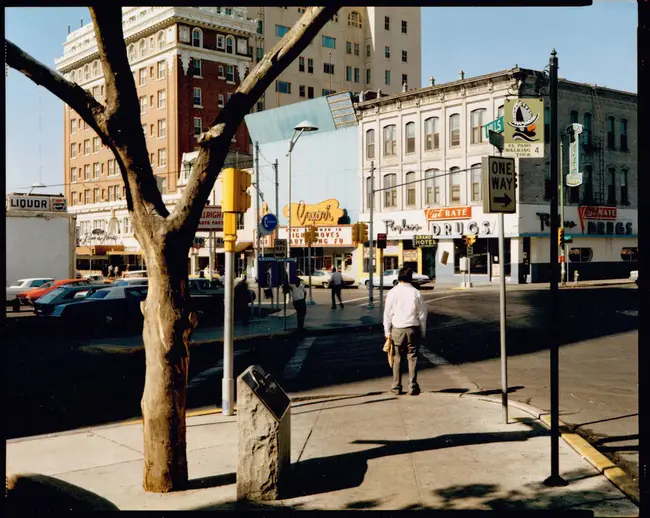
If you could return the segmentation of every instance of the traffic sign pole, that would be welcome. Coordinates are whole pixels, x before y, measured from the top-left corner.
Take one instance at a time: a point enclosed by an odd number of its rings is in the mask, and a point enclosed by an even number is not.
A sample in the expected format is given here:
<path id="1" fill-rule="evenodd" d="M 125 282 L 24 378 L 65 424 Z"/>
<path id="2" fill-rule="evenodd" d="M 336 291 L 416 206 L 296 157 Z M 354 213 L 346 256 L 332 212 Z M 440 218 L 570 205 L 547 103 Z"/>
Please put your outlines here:
<path id="1" fill-rule="evenodd" d="M 504 214 L 500 213 L 498 217 L 498 238 L 499 260 L 500 303 L 500 339 L 501 373 L 502 395 L 502 415 L 504 424 L 508 424 L 508 392 L 507 369 L 506 325 L 506 295 L 505 272 L 505 262 L 504 257 L 505 253 L 504 226 Z"/>

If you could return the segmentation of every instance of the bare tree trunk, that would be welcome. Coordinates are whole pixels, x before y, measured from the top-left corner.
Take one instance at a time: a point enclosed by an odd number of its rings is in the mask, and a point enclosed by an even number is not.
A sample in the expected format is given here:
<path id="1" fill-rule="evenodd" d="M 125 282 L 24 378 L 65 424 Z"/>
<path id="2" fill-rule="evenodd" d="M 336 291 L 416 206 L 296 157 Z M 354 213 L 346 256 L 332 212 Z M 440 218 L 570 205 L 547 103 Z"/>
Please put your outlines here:
<path id="1" fill-rule="evenodd" d="M 186 449 L 186 396 L 189 359 L 188 345 L 191 333 L 196 323 L 195 315 L 189 311 L 188 281 L 185 260 L 188 248 L 168 245 L 161 250 L 153 250 L 148 245 L 144 251 L 148 268 L 149 282 L 147 299 L 142 304 L 144 318 L 143 337 L 145 346 L 146 366 L 145 386 L 141 402 L 144 426 L 144 472 L 143 487 L 145 491 L 166 492 L 185 487 L 188 480 Z"/>

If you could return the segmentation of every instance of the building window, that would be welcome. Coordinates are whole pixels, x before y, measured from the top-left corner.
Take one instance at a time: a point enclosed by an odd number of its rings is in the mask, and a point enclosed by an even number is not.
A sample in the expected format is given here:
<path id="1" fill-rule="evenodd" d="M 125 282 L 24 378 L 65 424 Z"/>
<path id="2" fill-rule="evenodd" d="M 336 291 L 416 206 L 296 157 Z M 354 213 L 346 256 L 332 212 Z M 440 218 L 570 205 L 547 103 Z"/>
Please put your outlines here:
<path id="1" fill-rule="evenodd" d="M 449 123 L 450 139 L 450 147 L 456 147 L 460 146 L 460 114 L 454 114 L 449 117 L 450 125 Z"/>
<path id="2" fill-rule="evenodd" d="M 92 89 L 92 96 L 93 96 L 95 100 L 99 100 L 99 86 L 94 86 Z"/>
<path id="3" fill-rule="evenodd" d="M 620 181 L 621 205 L 629 205 L 628 190 L 628 170 L 623 168 L 620 172 Z"/>
<path id="4" fill-rule="evenodd" d="M 385 46 L 385 57 L 386 59 L 390 59 L 390 48 L 389 46 Z"/>
<path id="5" fill-rule="evenodd" d="M 307 91 L 307 98 L 309 99 L 313 99 L 314 97 L 314 87 L 310 86 L 308 86 Z"/>
<path id="6" fill-rule="evenodd" d="M 374 128 L 366 131 L 366 158 L 371 159 L 375 158 L 375 132 Z"/>
<path id="7" fill-rule="evenodd" d="M 72 205 L 74 205 L 78 204 L 77 196 L 77 192 L 72 192 Z"/>
<path id="8" fill-rule="evenodd" d="M 234 65 L 226 65 L 226 81 L 235 83 L 235 78 Z"/>
<path id="9" fill-rule="evenodd" d="M 346 81 L 351 82 L 352 80 L 352 67 L 348 66 L 346 66 Z"/>
<path id="10" fill-rule="evenodd" d="M 99 63 L 98 61 L 94 61 L 93 66 L 93 77 L 98 77 L 99 75 Z"/>
<path id="11" fill-rule="evenodd" d="M 167 165 L 166 162 L 167 158 L 166 149 L 159 149 L 158 152 L 158 165 L 159 167 L 163 167 Z"/>
<path id="12" fill-rule="evenodd" d="M 390 18 L 387 16 L 385 16 L 384 24 L 386 32 L 390 30 Z"/>
<path id="13" fill-rule="evenodd" d="M 162 120 L 158 120 L 158 138 L 162 138 L 166 137 L 166 119 L 160 119 Z"/>
<path id="14" fill-rule="evenodd" d="M 84 165 L 84 180 L 90 180 L 91 170 L 91 168 L 89 164 L 85 164 L 87 165 Z"/>
<path id="15" fill-rule="evenodd" d="M 352 43 L 348 41 L 346 41 L 346 54 L 352 55 Z"/>
<path id="16" fill-rule="evenodd" d="M 115 176 L 116 174 L 116 169 L 115 164 L 116 166 L 116 160 L 114 159 L 109 159 L 108 162 L 108 176 Z"/>
<path id="17" fill-rule="evenodd" d="M 75 134 L 77 129 L 77 119 L 72 119 L 70 122 L 71 134 Z"/>
<path id="18" fill-rule="evenodd" d="M 202 132 L 202 119 L 200 118 L 195 117 L 193 120 L 193 132 L 194 136 L 199 136 Z"/>
<path id="19" fill-rule="evenodd" d="M 334 64 L 328 63 L 324 63 L 324 73 L 327 74 L 334 74 Z"/>
<path id="20" fill-rule="evenodd" d="M 366 69 L 366 84 L 370 84 L 371 80 L 371 69 Z"/>
<path id="21" fill-rule="evenodd" d="M 290 28 L 286 26 L 276 24 L 275 27 L 275 31 L 276 37 L 284 37 L 284 36 L 288 31 L 289 33 Z"/>
<path id="22" fill-rule="evenodd" d="M 401 31 L 403 34 L 407 34 L 407 21 L 402 20 L 401 23 Z"/>
<path id="23" fill-rule="evenodd" d="M 336 40 L 335 38 L 323 35 L 322 38 L 322 46 L 327 48 L 336 49 Z"/>
<path id="24" fill-rule="evenodd" d="M 439 119 L 436 117 L 432 117 L 425 120 L 424 123 L 425 151 L 430 151 L 439 149 Z"/>
<path id="25" fill-rule="evenodd" d="M 99 179 L 100 175 L 100 170 L 99 163 L 94 163 L 93 166 L 93 179 Z"/>
<path id="26" fill-rule="evenodd" d="M 146 114 L 147 104 L 147 97 L 145 96 L 141 96 L 140 99 L 140 104 L 141 114 Z"/>
<path id="27" fill-rule="evenodd" d="M 355 11 L 352 11 L 348 16 L 348 25 L 354 27 L 360 28 L 362 27 L 361 20 L 361 14 Z"/>
<path id="28" fill-rule="evenodd" d="M 415 122 L 410 122 L 405 125 L 406 149 L 406 154 L 415 153 Z"/>
<path id="29" fill-rule="evenodd" d="M 390 85 L 390 70 L 385 70 L 385 83 L 386 85 Z"/>
<path id="30" fill-rule="evenodd" d="M 258 20 L 257 25 L 257 33 L 259 34 L 263 34 L 263 20 Z"/>
<path id="31" fill-rule="evenodd" d="M 166 91 L 164 90 L 160 90 L 157 92 L 158 104 L 158 108 L 164 108 L 166 105 Z"/>
<path id="32" fill-rule="evenodd" d="M 100 201 L 100 189 L 98 188 L 94 188 L 93 193 L 93 203 L 99 203 Z"/>
<path id="33" fill-rule="evenodd" d="M 628 151 L 628 138 L 627 134 L 628 126 L 628 121 L 625 119 L 620 119 L 620 151 Z"/>
<path id="34" fill-rule="evenodd" d="M 451 204 L 454 205 L 458 205 L 462 203 L 461 189 L 462 175 L 460 171 L 459 167 L 452 167 L 449 172 L 450 172 L 450 182 Z"/>
<path id="35" fill-rule="evenodd" d="M 128 49 L 128 58 L 129 62 L 131 62 L 135 61 L 136 57 L 136 52 L 135 45 L 130 45 Z M 84 73 L 86 70 L 86 68 L 84 68 Z"/>
<path id="36" fill-rule="evenodd" d="M 276 80 L 275 84 L 275 88 L 276 92 L 287 94 L 291 94 L 291 83 L 283 81 Z"/>
<path id="37" fill-rule="evenodd" d="M 407 52 L 406 50 L 402 50 L 402 62 L 407 63 L 408 61 L 408 57 Z"/>
<path id="38" fill-rule="evenodd" d="M 151 50 L 155 50 L 155 42 L 154 37 L 150 37 L 149 40 L 149 49 Z"/>
<path id="39" fill-rule="evenodd" d="M 303 57 L 299 57 L 299 71 L 301 72 L 305 72 L 305 58 Z"/>
<path id="40" fill-rule="evenodd" d="M 583 116 L 583 145 L 589 147 L 591 146 L 592 142 L 592 115 L 586 111 Z"/>
<path id="41" fill-rule="evenodd" d="M 482 200 L 482 168 L 481 164 L 475 164 L 471 166 L 471 175 L 472 197 L 472 202 L 478 202 Z"/>
<path id="42" fill-rule="evenodd" d="M 584 178 L 584 186 L 585 184 L 584 193 L 584 197 L 583 201 L 586 205 L 593 202 L 593 182 L 592 165 L 585 165 Z"/>
<path id="43" fill-rule="evenodd" d="M 157 36 L 157 42 L 158 50 L 160 50 L 164 49 L 165 45 L 165 39 L 164 32 L 162 31 L 160 31 Z"/>
<path id="44" fill-rule="evenodd" d="M 370 44 L 367 44 L 366 47 L 366 57 L 371 57 L 371 50 L 372 48 Z"/>
<path id="45" fill-rule="evenodd" d="M 100 149 L 100 141 L 99 137 L 94 137 L 93 140 L 93 153 L 99 153 Z"/>
<path id="46" fill-rule="evenodd" d="M 416 206 L 416 187 L 415 183 L 416 177 L 416 172 L 408 172 L 405 177 L 406 181 L 406 206 Z"/>
<path id="47" fill-rule="evenodd" d="M 90 139 L 86 139 L 85 141 L 84 139 L 84 155 L 89 155 L 90 153 Z"/>
<path id="48" fill-rule="evenodd" d="M 225 38 L 226 46 L 226 53 L 231 54 L 235 53 L 234 52 L 234 39 L 232 36 L 228 36 Z"/>
<path id="49" fill-rule="evenodd" d="M 371 187 L 372 185 L 372 181 L 371 177 L 367 177 L 366 180 L 366 208 L 369 208 L 371 204 L 371 199 L 372 191 Z M 376 210 L 377 207 L 376 202 L 376 195 L 375 197 L 372 201 L 373 205 L 373 210 Z"/>
<path id="50" fill-rule="evenodd" d="M 88 189 L 84 191 L 85 204 L 89 204 L 91 203 L 90 198 L 90 189 Z"/>
<path id="51" fill-rule="evenodd" d="M 216 48 L 219 50 L 224 50 L 225 48 L 225 36 L 217 33 L 216 38 Z"/>
<path id="52" fill-rule="evenodd" d="M 77 147 L 75 143 L 72 143 L 70 146 L 70 154 L 71 158 L 76 158 L 77 152 Z"/>
<path id="53" fill-rule="evenodd" d="M 384 155 L 385 157 L 392 156 L 396 156 L 396 125 L 390 125 L 383 128 L 383 135 Z"/>
<path id="54" fill-rule="evenodd" d="M 607 145 L 609 149 L 615 149 L 615 121 L 614 117 L 609 117 L 607 120 Z"/>
<path id="55" fill-rule="evenodd" d="M 262 47 L 257 47 L 256 52 L 256 58 L 258 62 L 262 60 L 264 56 L 264 51 Z"/>
<path id="56" fill-rule="evenodd" d="M 569 251 L 569 258 L 570 262 L 584 263 L 592 261 L 593 256 L 593 252 L 591 248 L 571 248 Z"/>
<path id="57" fill-rule="evenodd" d="M 149 69 L 149 78 L 152 80 L 156 79 L 155 78 L 155 68 L 152 66 L 150 66 Z"/>
<path id="58" fill-rule="evenodd" d="M 152 95 L 151 94 L 149 104 L 150 108 L 154 108 L 155 106 L 155 97 Z"/>
<path id="59" fill-rule="evenodd" d="M 218 107 L 222 108 L 223 106 L 224 108 L 225 102 L 224 95 L 222 94 L 218 94 Z"/>
<path id="60" fill-rule="evenodd" d="M 549 143 L 550 141 L 550 107 L 545 107 L 544 110 L 544 137 L 545 143 Z"/>
<path id="61" fill-rule="evenodd" d="M 440 184 L 439 169 L 430 169 L 425 172 L 425 201 L 427 205 L 440 205 Z"/>
<path id="62" fill-rule="evenodd" d="M 299 85 L 299 97 L 303 97 L 302 98 L 306 97 L 306 90 L 305 85 Z"/>
<path id="63" fill-rule="evenodd" d="M 77 172 L 76 174 L 77 169 L 76 167 L 72 167 L 71 170 L 71 181 L 76 181 L 76 180 Z"/>
<path id="64" fill-rule="evenodd" d="M 307 63 L 307 72 L 313 74 L 314 72 L 314 62 L 312 58 L 308 58 Z"/>
<path id="65" fill-rule="evenodd" d="M 578 111 L 574 110 L 571 110 L 570 113 L 570 124 L 574 124 L 579 122 L 578 121 L 579 116 Z"/>
<path id="66" fill-rule="evenodd" d="M 162 79 L 166 78 L 166 62 L 164 61 L 161 61 L 157 62 L 157 77 L 158 79 Z"/>
<path id="67" fill-rule="evenodd" d="M 326 96 L 331 95 L 335 93 L 335 90 L 326 89 L 322 89 L 322 96 Z"/>
<path id="68" fill-rule="evenodd" d="M 193 76 L 198 77 L 198 78 L 202 77 L 202 63 L 201 59 L 199 59 L 191 58 L 190 70 Z"/>
<path id="69" fill-rule="evenodd" d="M 146 56 L 146 40 L 142 39 L 144 40 L 140 40 L 139 45 L 139 55 L 141 58 Z"/>
<path id="70" fill-rule="evenodd" d="M 616 195 L 615 174 L 615 170 L 612 166 L 608 168 L 607 181 L 608 190 L 607 203 L 610 205 L 616 205 Z"/>
<path id="71" fill-rule="evenodd" d="M 195 87 L 193 89 L 193 106 L 196 107 L 202 107 L 202 93 L 201 88 Z"/>
<path id="72" fill-rule="evenodd" d="M 484 117 L 486 110 L 484 109 L 479 109 L 471 112 L 471 124 L 472 128 L 471 137 L 471 144 L 479 144 L 483 142 L 483 134 L 482 129 Z"/>
<path id="73" fill-rule="evenodd" d="M 264 105 L 263 101 L 258 101 L 256 106 L 256 110 L 259 112 L 263 111 L 264 109 Z"/>
<path id="74" fill-rule="evenodd" d="M 192 46 L 201 48 L 202 46 L 203 48 L 203 34 L 200 28 L 194 28 L 192 31 Z"/>
<path id="75" fill-rule="evenodd" d="M 218 78 L 225 79 L 225 75 L 224 68 L 222 65 L 219 65 L 218 68 Z"/>
<path id="76" fill-rule="evenodd" d="M 384 191 L 384 207 L 386 208 L 397 207 L 397 188 L 391 188 L 396 185 L 397 175 L 393 173 L 384 175 L 384 180 L 383 187 L 388 189 Z"/>
<path id="77" fill-rule="evenodd" d="M 638 251 L 638 247 L 626 247 L 621 249 L 621 259 L 624 261 L 638 261 L 639 257 L 638 256 L 639 252 Z"/>
<path id="78" fill-rule="evenodd" d="M 147 72 L 146 68 L 143 68 L 139 70 L 139 86 L 143 86 L 146 84 Z"/>
<path id="79" fill-rule="evenodd" d="M 359 56 L 360 54 L 360 47 L 359 43 L 354 43 L 354 54 L 355 56 Z"/>
<path id="80" fill-rule="evenodd" d="M 505 117 L 504 116 L 504 105 L 502 105 L 498 107 L 497 114 L 497 118 Z"/>
<path id="81" fill-rule="evenodd" d="M 360 81 L 360 69 L 355 67 L 354 70 L 354 81 L 355 83 L 359 83 Z"/>

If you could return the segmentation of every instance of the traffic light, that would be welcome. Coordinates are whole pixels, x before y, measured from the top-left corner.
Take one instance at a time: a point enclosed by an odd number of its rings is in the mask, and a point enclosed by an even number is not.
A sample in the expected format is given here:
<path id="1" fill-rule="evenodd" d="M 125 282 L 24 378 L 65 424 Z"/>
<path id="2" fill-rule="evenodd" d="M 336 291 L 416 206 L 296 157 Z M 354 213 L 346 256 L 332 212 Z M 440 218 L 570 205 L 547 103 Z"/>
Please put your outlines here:
<path id="1" fill-rule="evenodd" d="M 362 223 L 359 223 L 359 235 L 360 241 L 364 243 L 368 241 L 368 225 L 364 223 L 360 222 Z"/>
<path id="2" fill-rule="evenodd" d="M 558 243 L 560 247 L 563 247 L 565 243 L 564 228 L 559 228 L 558 231 Z"/>
<path id="3" fill-rule="evenodd" d="M 243 170 L 231 168 L 223 169 L 222 176 L 222 211 L 225 213 L 244 213 L 251 207 L 251 196 L 247 191 L 251 184 L 251 175 L 247 172 Z"/>
<path id="4" fill-rule="evenodd" d="M 360 242 L 359 235 L 359 223 L 355 223 L 352 227 L 352 239 L 355 244 Z"/>
<path id="5" fill-rule="evenodd" d="M 312 226 L 306 228 L 303 235 L 305 242 L 306 245 L 310 246 L 314 243 L 317 242 L 317 233 L 315 228 L 312 224 Z"/>
<path id="6" fill-rule="evenodd" d="M 475 242 L 476 240 L 476 236 L 472 234 L 473 235 L 468 235 L 464 237 L 466 245 L 468 246 L 472 246 Z"/>

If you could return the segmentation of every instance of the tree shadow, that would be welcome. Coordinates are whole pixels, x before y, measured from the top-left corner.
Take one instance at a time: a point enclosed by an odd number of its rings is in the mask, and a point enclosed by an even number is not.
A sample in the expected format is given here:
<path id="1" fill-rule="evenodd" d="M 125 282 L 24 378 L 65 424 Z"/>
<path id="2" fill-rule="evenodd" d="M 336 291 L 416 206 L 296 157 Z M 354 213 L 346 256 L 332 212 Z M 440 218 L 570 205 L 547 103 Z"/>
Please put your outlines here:
<path id="1" fill-rule="evenodd" d="M 213 476 L 203 477 L 196 479 L 189 480 L 186 487 L 186 490 L 192 490 L 217 487 L 229 485 L 236 483 L 236 473 L 228 473 Z"/>
<path id="2" fill-rule="evenodd" d="M 328 407 L 320 409 L 306 410 L 299 413 L 297 407 L 295 410 L 294 415 L 299 415 L 316 412 L 339 409 L 342 408 L 351 407 L 376 403 L 384 402 L 398 399 L 398 396 L 389 397 L 367 401 L 341 405 L 333 406 Z M 329 403 L 332 401 L 322 401 L 322 403 Z"/>

